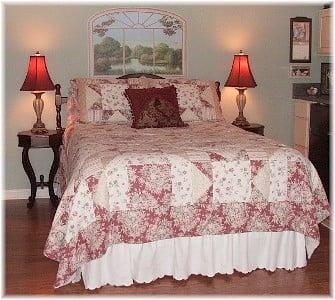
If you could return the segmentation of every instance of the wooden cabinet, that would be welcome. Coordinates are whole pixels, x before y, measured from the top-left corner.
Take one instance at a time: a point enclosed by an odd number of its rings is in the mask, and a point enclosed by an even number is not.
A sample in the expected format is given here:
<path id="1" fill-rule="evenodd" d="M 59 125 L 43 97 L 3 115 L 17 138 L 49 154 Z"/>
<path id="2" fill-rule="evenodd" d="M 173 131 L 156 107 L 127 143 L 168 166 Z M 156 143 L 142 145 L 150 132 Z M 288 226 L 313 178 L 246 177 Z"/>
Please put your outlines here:
<path id="1" fill-rule="evenodd" d="M 294 129 L 294 148 L 301 152 L 304 156 L 308 157 L 309 151 L 309 141 L 310 119 L 310 107 L 312 103 L 307 101 L 299 100 L 295 100 L 295 106 Z"/>
<path id="2" fill-rule="evenodd" d="M 294 148 L 299 151 L 312 162 L 320 177 L 326 192 L 329 200 L 329 152 L 330 142 L 329 135 L 329 105 L 325 105 L 308 101 L 296 100 L 295 103 L 294 132 Z"/>
<path id="3" fill-rule="evenodd" d="M 327 8 L 329 9 L 322 9 L 319 13 L 319 37 L 318 54 L 323 55 L 331 55 L 331 26 L 332 20 L 331 22 L 332 16 L 332 8 Z"/>

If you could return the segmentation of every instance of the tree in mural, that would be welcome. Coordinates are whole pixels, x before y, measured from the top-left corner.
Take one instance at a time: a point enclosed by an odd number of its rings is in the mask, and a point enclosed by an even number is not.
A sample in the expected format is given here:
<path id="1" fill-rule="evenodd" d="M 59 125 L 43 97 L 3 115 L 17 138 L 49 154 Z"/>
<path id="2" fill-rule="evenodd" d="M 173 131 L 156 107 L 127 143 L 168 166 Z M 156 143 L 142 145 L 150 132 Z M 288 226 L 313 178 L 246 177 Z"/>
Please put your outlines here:
<path id="1" fill-rule="evenodd" d="M 93 34 L 97 34 L 100 37 L 104 37 L 107 31 L 108 31 L 108 27 L 112 25 L 115 21 L 116 20 L 112 17 L 111 17 L 106 21 L 104 21 L 100 24 L 96 24 L 93 29 Z"/>
<path id="2" fill-rule="evenodd" d="M 159 21 L 164 27 L 163 33 L 169 36 L 170 36 L 174 35 L 177 31 L 177 30 L 182 28 L 182 25 L 180 21 L 176 19 L 169 16 L 163 16 Z"/>
<path id="3" fill-rule="evenodd" d="M 156 63 L 159 65 L 165 65 L 168 70 L 177 69 L 182 70 L 182 49 L 175 49 L 171 48 L 165 43 L 160 43 L 155 49 L 155 53 Z M 165 35 L 170 36 L 176 34 L 179 29 L 182 29 L 182 25 L 180 21 L 172 17 L 168 16 L 163 16 L 159 21 L 164 27 L 163 32 Z"/>
<path id="4" fill-rule="evenodd" d="M 105 37 L 99 44 L 95 44 L 94 46 L 95 66 L 94 66 L 96 71 L 99 72 L 104 72 L 108 70 L 112 64 L 122 63 L 123 57 L 122 48 L 120 42 L 117 41 L 111 37 Z"/>
<path id="5" fill-rule="evenodd" d="M 116 40 L 111 37 L 105 37 L 99 44 L 95 44 L 94 47 L 95 64 L 94 66 L 96 71 L 100 73 L 108 71 L 110 69 L 111 65 L 120 64 L 123 62 L 123 50 L 121 44 Z M 131 48 L 127 45 L 125 45 L 125 60 L 129 62 L 131 58 L 132 52 Z"/>
<path id="6" fill-rule="evenodd" d="M 132 53 L 133 58 L 140 59 L 140 57 L 144 54 L 151 56 L 153 55 L 153 48 L 151 47 L 144 46 L 140 45 L 136 45 L 133 50 Z"/>
<path id="7" fill-rule="evenodd" d="M 170 52 L 168 56 L 168 58 L 169 66 L 173 69 L 182 69 L 182 49 L 171 49 L 174 50 Z"/>
<path id="8" fill-rule="evenodd" d="M 157 65 L 166 66 L 169 70 L 178 69 L 176 68 L 182 69 L 182 49 L 175 49 L 171 48 L 165 43 L 159 43 L 155 48 L 155 55 L 156 63 Z"/>
<path id="9" fill-rule="evenodd" d="M 159 43 L 155 48 L 155 56 L 156 62 L 157 64 L 161 64 L 165 65 L 167 62 L 167 57 L 170 51 L 170 50 L 169 46 L 165 43 Z"/>
<path id="10" fill-rule="evenodd" d="M 129 63 L 131 58 L 132 58 L 132 52 L 131 48 L 127 45 L 124 46 L 125 50 L 125 62 L 128 63 Z"/>

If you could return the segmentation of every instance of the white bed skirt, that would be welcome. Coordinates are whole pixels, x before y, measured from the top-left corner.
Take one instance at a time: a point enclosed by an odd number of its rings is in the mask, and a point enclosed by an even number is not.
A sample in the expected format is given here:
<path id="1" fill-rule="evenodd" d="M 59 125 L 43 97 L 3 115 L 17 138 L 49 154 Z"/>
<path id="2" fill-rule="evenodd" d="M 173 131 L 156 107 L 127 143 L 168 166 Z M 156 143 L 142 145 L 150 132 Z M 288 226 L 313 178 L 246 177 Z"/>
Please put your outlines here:
<path id="1" fill-rule="evenodd" d="M 175 238 L 142 244 L 119 244 L 109 247 L 105 255 L 82 266 L 81 272 L 74 277 L 72 282 L 78 282 L 82 274 L 85 288 L 94 289 L 107 284 L 115 286 L 129 286 L 135 282 L 142 283 L 149 283 L 168 274 L 178 280 L 186 279 L 192 274 L 199 274 L 211 277 L 217 273 L 224 274 L 232 274 L 234 270 L 246 273 L 261 267 L 272 272 L 277 268 L 283 268 L 287 270 L 292 270 L 298 267 L 304 267 L 307 263 L 306 251 L 309 258 L 318 245 L 317 241 L 307 238 L 302 234 L 290 231 L 283 232 L 254 232 L 209 236 Z"/>

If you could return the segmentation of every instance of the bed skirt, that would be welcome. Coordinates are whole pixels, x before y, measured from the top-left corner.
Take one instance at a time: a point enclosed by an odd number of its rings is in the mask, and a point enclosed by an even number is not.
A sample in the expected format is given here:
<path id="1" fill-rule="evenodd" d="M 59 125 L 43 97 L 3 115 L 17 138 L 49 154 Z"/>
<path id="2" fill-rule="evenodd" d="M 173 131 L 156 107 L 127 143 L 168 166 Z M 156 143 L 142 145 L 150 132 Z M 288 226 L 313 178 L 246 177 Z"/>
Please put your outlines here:
<path id="1" fill-rule="evenodd" d="M 76 282 L 82 277 L 86 289 L 94 289 L 109 284 L 113 286 L 131 286 L 134 282 L 143 283 L 148 283 L 168 275 L 178 280 L 186 279 L 192 274 L 199 274 L 211 277 L 217 273 L 224 274 L 232 274 L 234 270 L 244 273 L 250 272 L 258 268 L 273 271 L 277 268 L 282 268 L 289 270 L 306 266 L 308 259 L 318 245 L 318 242 L 292 230 L 282 232 L 253 232 L 234 234 L 174 238 L 141 244 L 119 244 L 109 247 L 105 255 L 82 266 L 81 271 L 71 281 Z"/>

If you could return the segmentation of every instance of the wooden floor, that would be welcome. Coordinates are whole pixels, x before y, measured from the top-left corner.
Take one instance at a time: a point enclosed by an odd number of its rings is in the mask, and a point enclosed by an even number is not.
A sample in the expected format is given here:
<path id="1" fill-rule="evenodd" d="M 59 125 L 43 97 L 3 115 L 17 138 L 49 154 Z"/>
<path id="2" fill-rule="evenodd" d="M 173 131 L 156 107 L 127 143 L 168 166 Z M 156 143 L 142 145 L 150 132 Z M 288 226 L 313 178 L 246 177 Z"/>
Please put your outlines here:
<path id="1" fill-rule="evenodd" d="M 107 286 L 91 291 L 85 290 L 82 281 L 76 284 L 71 284 L 55 290 L 53 286 L 57 270 L 57 263 L 42 256 L 43 249 L 54 214 L 54 210 L 46 199 L 38 199 L 35 207 L 30 210 L 26 209 L 26 200 L 13 200 L 3 201 L 5 208 L 6 227 L 5 240 L 6 245 L 5 290 L 6 295 L 45 295 L 54 294 L 58 295 L 75 294 L 117 294 L 126 295 L 135 294 L 164 295 L 175 294 L 182 295 L 191 294 L 195 295 L 214 294 L 229 294 L 234 295 L 249 294 L 253 295 L 272 294 L 280 295 L 319 294 L 329 294 L 329 272 L 330 268 L 329 249 L 329 230 L 322 226 L 320 227 L 321 237 L 321 243 L 308 263 L 307 267 L 290 272 L 279 269 L 273 273 L 262 270 L 257 270 L 246 275 L 236 272 L 231 275 L 217 275 L 212 278 L 200 276 L 191 276 L 188 280 L 178 281 L 168 276 L 148 284 L 135 284 L 130 287 L 117 287 Z"/>

